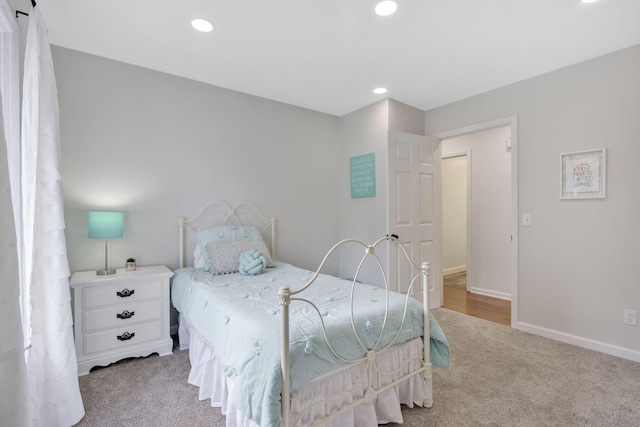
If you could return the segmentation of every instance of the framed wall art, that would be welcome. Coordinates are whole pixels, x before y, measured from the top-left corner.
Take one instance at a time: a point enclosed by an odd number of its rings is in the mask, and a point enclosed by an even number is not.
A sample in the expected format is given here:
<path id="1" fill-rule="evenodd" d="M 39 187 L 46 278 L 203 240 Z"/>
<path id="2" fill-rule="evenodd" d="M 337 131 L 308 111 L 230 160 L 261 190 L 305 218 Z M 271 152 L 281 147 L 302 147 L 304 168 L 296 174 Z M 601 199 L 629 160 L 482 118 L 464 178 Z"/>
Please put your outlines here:
<path id="1" fill-rule="evenodd" d="M 606 148 L 597 148 L 599 149 L 584 150 L 560 154 L 560 180 L 561 184 L 560 193 L 560 199 L 581 199 L 606 198 Z"/>
<path id="2" fill-rule="evenodd" d="M 370 153 L 350 158 L 350 164 L 351 198 L 358 198 L 375 197 L 376 193 L 375 178 L 375 153 Z"/>

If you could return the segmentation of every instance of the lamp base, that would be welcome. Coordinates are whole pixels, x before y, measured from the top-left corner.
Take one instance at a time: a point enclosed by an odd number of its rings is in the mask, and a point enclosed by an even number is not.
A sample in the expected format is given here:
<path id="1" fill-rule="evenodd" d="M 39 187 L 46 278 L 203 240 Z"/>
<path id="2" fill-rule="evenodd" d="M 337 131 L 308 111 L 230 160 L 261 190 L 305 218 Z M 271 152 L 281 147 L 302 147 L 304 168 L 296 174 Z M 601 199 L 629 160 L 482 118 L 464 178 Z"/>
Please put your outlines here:
<path id="1" fill-rule="evenodd" d="M 96 273 L 98 275 L 109 275 L 114 274 L 116 273 L 116 269 L 105 269 L 101 270 L 97 270 Z"/>

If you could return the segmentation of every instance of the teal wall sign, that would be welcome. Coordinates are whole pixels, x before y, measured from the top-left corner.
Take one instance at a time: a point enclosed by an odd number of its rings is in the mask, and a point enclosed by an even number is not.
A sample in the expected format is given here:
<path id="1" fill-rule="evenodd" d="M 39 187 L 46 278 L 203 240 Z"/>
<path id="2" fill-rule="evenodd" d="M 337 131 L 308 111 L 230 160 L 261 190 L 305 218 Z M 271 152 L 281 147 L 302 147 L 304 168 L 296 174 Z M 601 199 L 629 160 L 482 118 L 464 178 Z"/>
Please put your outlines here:
<path id="1" fill-rule="evenodd" d="M 350 163 L 351 197 L 352 198 L 356 198 L 375 197 L 376 193 L 375 180 L 375 153 L 371 153 L 350 158 Z"/>

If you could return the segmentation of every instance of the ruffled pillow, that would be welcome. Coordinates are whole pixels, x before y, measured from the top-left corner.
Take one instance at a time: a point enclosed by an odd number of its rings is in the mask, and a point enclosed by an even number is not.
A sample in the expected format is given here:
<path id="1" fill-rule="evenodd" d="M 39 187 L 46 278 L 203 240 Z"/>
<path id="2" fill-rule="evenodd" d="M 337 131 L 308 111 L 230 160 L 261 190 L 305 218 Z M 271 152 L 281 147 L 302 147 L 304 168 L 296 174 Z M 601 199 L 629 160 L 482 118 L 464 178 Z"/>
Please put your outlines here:
<path id="1" fill-rule="evenodd" d="M 205 268 L 205 263 L 204 256 L 203 256 L 200 244 L 199 243 L 195 245 L 193 256 L 194 260 L 194 268 L 198 269 Z"/>
<path id="2" fill-rule="evenodd" d="M 251 249 L 242 253 L 239 258 L 239 273 L 242 275 L 247 275 L 251 276 L 258 275 L 262 273 L 266 267 L 267 262 L 264 256 L 259 250 L 255 249 Z"/>

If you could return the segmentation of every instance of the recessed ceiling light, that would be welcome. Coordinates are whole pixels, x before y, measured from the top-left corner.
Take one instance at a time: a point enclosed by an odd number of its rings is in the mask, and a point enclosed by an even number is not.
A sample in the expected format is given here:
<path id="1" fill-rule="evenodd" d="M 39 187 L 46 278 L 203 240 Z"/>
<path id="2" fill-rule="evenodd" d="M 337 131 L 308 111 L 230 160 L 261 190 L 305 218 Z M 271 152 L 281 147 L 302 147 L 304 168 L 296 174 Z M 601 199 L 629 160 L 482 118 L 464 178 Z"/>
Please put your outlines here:
<path id="1" fill-rule="evenodd" d="M 394 0 L 385 0 L 378 2 L 375 8 L 376 13 L 381 16 L 388 16 L 396 12 L 399 6 L 398 1 Z"/>
<path id="2" fill-rule="evenodd" d="M 212 23 L 204 19 L 196 19 L 192 20 L 191 25 L 197 30 L 203 32 L 211 32 L 214 28 Z"/>
<path id="3" fill-rule="evenodd" d="M 599 0 L 582 0 L 582 3 L 588 4 L 589 3 L 594 3 L 598 1 Z"/>
<path id="4" fill-rule="evenodd" d="M 383 94 L 387 92 L 387 88 L 379 87 L 380 88 L 376 88 L 372 91 L 376 94 Z"/>

